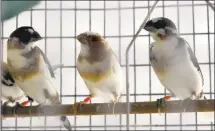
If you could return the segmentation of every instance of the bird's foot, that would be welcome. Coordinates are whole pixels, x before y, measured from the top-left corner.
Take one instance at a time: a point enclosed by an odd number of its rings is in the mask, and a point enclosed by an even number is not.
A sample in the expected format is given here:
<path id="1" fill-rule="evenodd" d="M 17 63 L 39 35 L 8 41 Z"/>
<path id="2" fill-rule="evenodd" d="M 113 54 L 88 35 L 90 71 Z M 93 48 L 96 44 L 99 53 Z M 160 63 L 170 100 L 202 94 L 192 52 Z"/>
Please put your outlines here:
<path id="1" fill-rule="evenodd" d="M 2 106 L 2 100 L 1 103 L 2 107 L 1 105 L 2 112 L 1 115 L 2 113 L 1 118 L 4 119 L 6 118 L 2 115 L 6 113 L 6 109 L 5 108 L 9 106 L 7 105 L 11 102 L 9 101 L 5 102 Z"/>
<path id="2" fill-rule="evenodd" d="M 21 103 L 21 105 L 26 106 L 27 106 L 28 102 L 29 103 L 35 102 L 34 101 L 31 97 L 27 96 L 28 100 Z"/>
<path id="3" fill-rule="evenodd" d="M 83 104 L 86 104 L 91 100 L 92 96 L 93 95 L 91 95 L 87 97 L 83 100 L 85 101 L 75 102 L 73 106 L 74 113 L 75 115 L 80 107 L 81 112 L 82 110 L 83 112 L 82 106 L 83 108 Z"/>
<path id="4" fill-rule="evenodd" d="M 18 102 L 16 102 L 16 103 L 12 110 L 13 115 L 16 115 L 14 114 L 18 115 L 17 110 L 18 108 L 22 108 L 25 107 Z"/>
<path id="5" fill-rule="evenodd" d="M 115 106 L 117 102 L 114 102 L 113 105 L 113 110 L 112 108 L 113 112 L 113 116 L 114 114 L 116 117 L 115 110 Z"/>
<path id="6" fill-rule="evenodd" d="M 161 108 L 163 108 L 167 107 L 166 102 L 167 101 L 169 101 L 171 97 L 172 96 L 165 96 L 165 97 L 158 99 L 157 100 L 156 104 L 158 113 L 162 112 L 161 111 L 160 112 Z"/>
<path id="7" fill-rule="evenodd" d="M 82 108 L 85 103 L 86 105 L 86 102 L 82 101 L 74 103 L 73 107 L 74 113 L 75 115 L 79 109 L 82 111 L 84 110 Z"/>
<path id="8" fill-rule="evenodd" d="M 118 102 L 119 104 L 119 97 L 115 97 L 117 98 L 113 101 L 113 115 L 117 116 L 115 114 L 115 107 Z"/>
<path id="9" fill-rule="evenodd" d="M 186 99 L 181 101 L 181 104 L 180 104 L 183 108 L 183 113 L 186 112 L 187 109 L 189 105 L 192 100 L 189 98 Z"/>

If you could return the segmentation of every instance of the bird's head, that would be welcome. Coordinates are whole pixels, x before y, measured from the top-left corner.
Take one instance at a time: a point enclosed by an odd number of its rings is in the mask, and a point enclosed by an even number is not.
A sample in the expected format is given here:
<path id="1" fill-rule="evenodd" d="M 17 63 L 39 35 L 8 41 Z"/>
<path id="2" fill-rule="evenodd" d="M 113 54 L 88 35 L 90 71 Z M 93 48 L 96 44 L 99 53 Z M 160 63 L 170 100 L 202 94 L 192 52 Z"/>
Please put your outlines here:
<path id="1" fill-rule="evenodd" d="M 149 32 L 152 37 L 155 41 L 165 40 L 169 37 L 171 36 L 175 36 L 179 33 L 177 33 L 177 29 L 174 23 L 170 19 L 163 17 L 157 17 L 159 18 L 154 18 L 148 21 L 144 27 L 145 30 Z"/>
<path id="2" fill-rule="evenodd" d="M 81 44 L 81 51 L 82 55 L 88 56 L 91 55 L 98 55 L 104 53 L 108 48 L 108 44 L 106 40 L 100 35 L 97 33 L 89 31 L 85 32 L 80 34 L 76 37 L 77 39 Z"/>
<path id="3" fill-rule="evenodd" d="M 8 44 L 13 44 L 10 46 L 15 45 L 16 47 L 25 48 L 26 46 L 30 46 L 28 47 L 32 46 L 32 42 L 33 43 L 42 39 L 42 38 L 38 32 L 33 29 L 33 27 L 27 26 L 23 26 L 16 29 L 16 30 L 11 33 L 9 38 L 8 40 Z"/>

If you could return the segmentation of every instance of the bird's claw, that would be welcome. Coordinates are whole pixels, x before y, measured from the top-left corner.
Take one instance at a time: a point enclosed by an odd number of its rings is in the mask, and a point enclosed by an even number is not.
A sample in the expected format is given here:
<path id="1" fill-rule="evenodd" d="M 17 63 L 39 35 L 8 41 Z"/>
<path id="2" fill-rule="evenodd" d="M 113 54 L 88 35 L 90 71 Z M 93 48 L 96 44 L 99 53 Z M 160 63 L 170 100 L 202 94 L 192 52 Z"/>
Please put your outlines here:
<path id="1" fill-rule="evenodd" d="M 16 103 L 12 110 L 13 115 L 17 114 L 15 115 L 19 114 L 17 112 L 17 108 L 21 108 L 25 107 L 18 102 L 16 102 Z"/>
<path id="2" fill-rule="evenodd" d="M 112 108 L 113 112 L 113 116 L 114 114 L 116 117 L 115 111 L 115 107 L 116 103 L 113 103 L 113 110 Z"/>
<path id="3" fill-rule="evenodd" d="M 77 112 L 79 108 L 82 112 L 84 110 L 82 108 L 84 104 L 87 104 L 83 101 L 81 101 L 79 102 L 74 103 L 73 108 L 75 115 Z"/>
<path id="4" fill-rule="evenodd" d="M 183 107 L 183 113 L 187 111 L 187 107 L 188 108 L 191 101 L 192 100 L 188 98 L 184 100 L 183 99 L 180 105 Z"/>
<path id="5" fill-rule="evenodd" d="M 33 98 L 32 98 L 28 96 L 27 97 L 29 102 L 34 102 Z"/>
<path id="6" fill-rule="evenodd" d="M 1 107 L 2 111 L 1 115 L 2 113 L 1 118 L 4 119 L 5 119 L 3 115 L 3 114 L 7 113 L 6 112 L 5 108 L 9 106 L 6 105 L 8 105 L 10 101 L 5 102 Z"/>
<path id="7" fill-rule="evenodd" d="M 162 107 L 163 108 L 167 107 L 166 102 L 167 101 L 163 98 L 160 98 L 159 100 L 158 98 L 156 104 L 158 113 L 162 112 L 160 111 Z"/>

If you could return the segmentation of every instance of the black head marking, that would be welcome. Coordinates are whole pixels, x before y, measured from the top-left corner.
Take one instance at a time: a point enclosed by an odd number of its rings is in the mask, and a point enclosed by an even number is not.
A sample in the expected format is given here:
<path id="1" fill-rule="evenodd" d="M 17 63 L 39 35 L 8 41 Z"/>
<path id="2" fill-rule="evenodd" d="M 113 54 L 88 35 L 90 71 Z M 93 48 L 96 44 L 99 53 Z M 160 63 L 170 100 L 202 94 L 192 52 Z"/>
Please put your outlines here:
<path id="1" fill-rule="evenodd" d="M 153 29 L 165 29 L 170 28 L 174 30 L 178 30 L 177 29 L 175 25 L 172 20 L 169 19 L 164 17 L 157 17 L 159 18 L 155 18 L 148 21 L 145 26 L 144 29 L 148 31 L 153 31 Z"/>
<path id="2" fill-rule="evenodd" d="M 24 44 L 29 44 L 27 43 L 37 41 L 41 39 L 42 39 L 42 38 L 38 32 L 33 29 L 33 27 L 27 26 L 23 26 L 16 29 L 16 30 L 11 33 L 10 38 L 16 37 L 17 38 Z"/>

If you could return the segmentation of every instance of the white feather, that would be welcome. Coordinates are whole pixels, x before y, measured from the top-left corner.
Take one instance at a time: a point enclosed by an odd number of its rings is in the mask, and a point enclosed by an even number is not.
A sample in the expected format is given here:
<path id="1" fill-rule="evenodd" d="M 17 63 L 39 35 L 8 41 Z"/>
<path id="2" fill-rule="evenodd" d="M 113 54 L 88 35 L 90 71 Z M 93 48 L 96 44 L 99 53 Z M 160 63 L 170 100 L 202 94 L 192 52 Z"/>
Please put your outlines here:
<path id="1" fill-rule="evenodd" d="M 96 97 L 100 97 L 104 99 L 104 101 L 111 101 L 115 100 L 115 97 L 112 91 L 114 91 L 118 94 L 116 95 L 121 95 L 122 92 L 124 88 L 122 80 L 122 70 L 116 58 L 112 55 L 110 59 L 110 57 L 101 61 L 102 62 L 98 62 L 91 64 L 90 65 L 87 61 L 83 60 L 81 62 L 77 62 L 77 67 L 79 71 L 84 72 L 96 72 L 96 70 L 105 70 L 110 63 L 111 62 L 114 67 L 116 71 L 116 73 L 111 75 L 106 79 L 96 82 L 94 82 L 84 79 L 85 82 L 88 87 L 93 94 L 95 94 Z M 111 60 L 108 60 L 109 59 Z"/>
<path id="2" fill-rule="evenodd" d="M 25 80 L 16 80 L 16 82 L 19 86 L 25 93 L 31 97 L 37 102 L 41 104 L 45 103 L 46 101 L 46 97 L 42 94 L 44 94 L 44 89 L 48 90 L 50 94 L 51 95 L 56 96 L 58 95 L 55 87 L 53 84 L 53 79 L 52 79 L 49 71 L 47 66 L 44 61 L 42 56 L 39 57 L 41 57 L 39 71 L 40 69 L 40 73 L 34 76 L 32 76 L 32 78 Z M 21 52 L 22 51 L 13 49 L 8 51 L 8 59 L 12 61 L 12 65 L 13 67 L 22 68 L 24 67 L 27 59 L 21 55 Z"/>
<path id="3" fill-rule="evenodd" d="M 96 35 L 98 34 L 96 33 L 91 31 L 87 31 L 85 32 L 84 32 L 87 36 Z"/>
<path id="4" fill-rule="evenodd" d="M 90 55 L 89 50 L 90 52 L 90 49 L 88 45 L 89 44 L 81 44 L 81 49 L 80 53 L 82 56 L 86 56 L 86 57 Z"/>
<path id="5" fill-rule="evenodd" d="M 12 49 L 8 50 L 7 54 L 8 58 L 13 64 L 12 63 L 13 68 L 18 69 L 19 69 L 25 66 L 26 61 L 27 59 L 21 55 L 22 51 L 23 50 L 17 49 Z"/>
<path id="6" fill-rule="evenodd" d="M 34 29 L 27 29 L 29 33 L 30 32 L 32 35 L 34 31 L 32 30 Z"/>
<path id="7" fill-rule="evenodd" d="M 200 74 L 194 66 L 190 59 L 187 49 L 187 44 L 181 45 L 179 45 L 183 47 L 182 48 L 178 48 L 176 47 L 178 43 L 177 42 L 178 39 L 175 37 L 170 38 L 170 39 L 163 41 L 159 43 L 154 43 L 154 46 L 152 50 L 152 53 L 158 61 L 164 65 L 165 65 L 165 75 L 161 77 L 157 75 L 161 83 L 167 87 L 170 91 L 178 97 L 178 98 L 183 99 L 190 97 L 191 97 L 192 90 L 193 91 L 198 94 L 202 91 L 202 82 Z M 152 65 L 155 69 L 156 67 L 155 63 L 153 63 L 152 61 Z"/>
<path id="8" fill-rule="evenodd" d="M 159 20 L 162 20 L 162 17 L 159 17 L 151 19 L 153 23 L 155 23 Z"/>
<path id="9" fill-rule="evenodd" d="M 10 97 L 14 100 L 18 100 L 23 98 L 25 95 L 23 91 L 18 87 L 16 85 L 12 86 L 9 87 L 4 85 L 3 83 L 1 87 L 2 89 L 2 97 L 0 98 L 8 100 L 9 97 L 10 99 Z"/>

